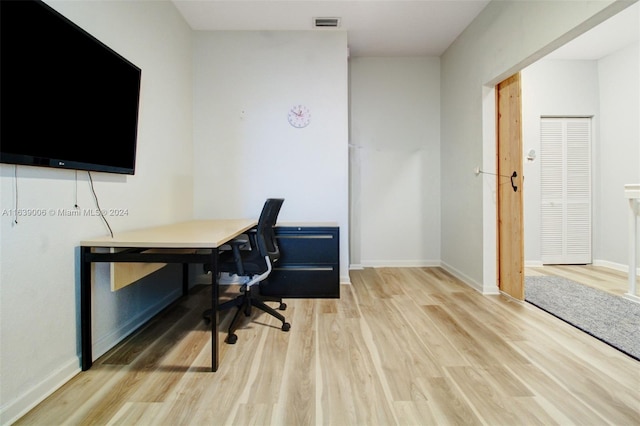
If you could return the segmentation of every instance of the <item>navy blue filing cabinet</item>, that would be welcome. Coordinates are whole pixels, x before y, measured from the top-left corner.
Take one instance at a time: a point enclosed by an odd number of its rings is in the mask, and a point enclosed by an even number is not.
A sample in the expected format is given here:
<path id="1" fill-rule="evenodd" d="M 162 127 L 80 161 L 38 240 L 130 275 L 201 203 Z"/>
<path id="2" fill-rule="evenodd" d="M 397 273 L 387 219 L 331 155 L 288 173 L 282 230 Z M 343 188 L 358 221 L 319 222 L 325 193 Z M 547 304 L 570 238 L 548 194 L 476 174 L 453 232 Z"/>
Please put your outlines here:
<path id="1" fill-rule="evenodd" d="M 261 294 L 289 298 L 340 298 L 339 259 L 339 227 L 335 226 L 311 224 L 298 226 L 297 225 L 276 225 L 275 235 L 280 249 L 280 259 L 275 264 L 266 284 L 261 286 L 260 290 Z"/>

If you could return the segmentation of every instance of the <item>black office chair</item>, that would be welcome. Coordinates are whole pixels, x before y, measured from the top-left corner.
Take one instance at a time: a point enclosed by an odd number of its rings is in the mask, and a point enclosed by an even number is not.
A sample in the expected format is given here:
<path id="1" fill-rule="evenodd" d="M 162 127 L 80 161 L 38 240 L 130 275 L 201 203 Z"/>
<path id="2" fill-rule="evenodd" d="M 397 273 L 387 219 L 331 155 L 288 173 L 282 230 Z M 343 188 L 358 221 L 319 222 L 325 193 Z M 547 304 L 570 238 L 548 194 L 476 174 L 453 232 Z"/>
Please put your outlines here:
<path id="1" fill-rule="evenodd" d="M 279 297 L 262 296 L 259 290 L 261 285 L 267 285 L 266 281 L 272 270 L 272 265 L 280 258 L 280 253 L 275 236 L 274 229 L 278 215 L 284 199 L 271 198 L 266 200 L 256 227 L 247 233 L 229 242 L 232 250 L 220 252 L 218 271 L 237 275 L 243 278 L 240 295 L 229 301 L 219 305 L 219 312 L 236 306 L 237 310 L 228 329 L 227 343 L 234 344 L 237 340 L 236 331 L 241 322 L 242 313 L 247 317 L 251 315 L 253 306 L 273 316 L 282 322 L 281 330 L 286 331 L 290 330 L 290 325 L 281 314 L 264 302 L 269 301 L 278 302 L 280 310 L 286 310 L 286 305 Z M 205 320 L 210 321 L 211 310 L 206 310 L 203 316 Z M 245 249 L 249 242 L 249 249 Z"/>

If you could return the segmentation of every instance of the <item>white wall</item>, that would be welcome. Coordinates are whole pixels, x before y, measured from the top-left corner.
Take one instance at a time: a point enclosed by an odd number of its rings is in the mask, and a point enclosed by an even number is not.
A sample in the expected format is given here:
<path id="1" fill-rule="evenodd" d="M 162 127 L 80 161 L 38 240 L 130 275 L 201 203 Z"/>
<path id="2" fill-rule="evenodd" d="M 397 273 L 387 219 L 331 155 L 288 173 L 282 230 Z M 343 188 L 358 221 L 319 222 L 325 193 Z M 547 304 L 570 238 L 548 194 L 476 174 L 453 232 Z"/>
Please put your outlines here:
<path id="1" fill-rule="evenodd" d="M 351 266 L 426 266 L 439 265 L 440 251 L 440 58 L 351 58 L 350 63 L 350 161 L 351 183 Z"/>
<path id="2" fill-rule="evenodd" d="M 540 116 L 592 116 L 592 148 L 597 147 L 598 135 L 599 106 L 597 61 L 551 60 L 542 59 L 522 71 L 522 112 L 523 150 L 525 154 L 532 148 L 537 154 L 537 159 L 533 162 L 523 161 L 524 186 L 523 191 L 524 200 L 525 240 L 525 262 L 529 264 L 541 264 L 540 209 Z M 598 205 L 594 191 L 594 205 Z"/>
<path id="3" fill-rule="evenodd" d="M 127 216 L 107 218 L 114 231 L 173 222 L 190 218 L 193 213 L 192 180 L 192 138 L 191 31 L 170 2 L 65 2 L 51 1 L 52 6 L 142 69 L 141 100 L 136 174 L 132 176 L 92 173 L 101 208 L 128 209 Z M 1 423 L 8 423 L 79 371 L 79 241 L 108 233 L 99 217 L 64 217 L 53 215 L 19 218 L 16 225 L 10 215 L 1 215 L 0 219 L 1 369 Z M 133 329 L 167 303 L 167 296 L 180 294 L 181 282 L 177 268 L 154 275 L 144 283 L 116 293 L 110 293 L 104 265 L 100 265 L 94 285 L 94 356 L 98 356 L 129 330 Z M 78 172 L 77 184 L 74 171 L 17 166 L 17 182 L 13 165 L 1 164 L 0 169 L 0 210 L 15 208 L 15 189 L 17 185 L 19 208 L 72 209 L 77 200 L 79 208 L 95 208 L 86 172 Z"/>
<path id="4" fill-rule="evenodd" d="M 278 221 L 335 222 L 340 226 L 340 280 L 348 283 L 348 81 L 346 33 L 302 31 L 292 32 L 200 32 L 195 34 L 194 49 L 194 199 L 196 217 L 257 217 L 266 197 L 285 197 Z M 311 110 L 311 124 L 301 129 L 291 127 L 287 121 L 287 111 L 295 104 L 305 104 Z"/>
<path id="5" fill-rule="evenodd" d="M 598 201 L 597 230 L 594 258 L 612 266 L 623 265 L 623 269 L 629 268 L 628 243 L 629 227 L 628 223 L 629 207 L 628 200 L 624 198 L 624 184 L 640 183 L 640 45 L 636 44 L 598 60 L 600 111 L 601 115 L 600 126 L 600 141 L 596 165 L 599 177 L 597 190 L 599 195 Z"/>
<path id="6" fill-rule="evenodd" d="M 541 115 L 570 116 L 593 116 L 593 244 L 593 262 L 623 270 L 628 266 L 628 203 L 624 196 L 624 185 L 640 179 L 640 138 L 638 129 L 640 80 L 638 47 L 637 43 L 602 59 L 589 61 L 541 60 L 525 69 L 522 74 L 523 124 L 524 152 L 532 148 L 539 152 L 539 124 Z M 529 163 L 525 161 L 525 261 L 530 264 L 540 264 L 540 161 Z"/>
<path id="7" fill-rule="evenodd" d="M 441 193 L 448 195 L 442 197 L 442 262 L 447 269 L 472 286 L 484 292 L 496 292 L 496 233 L 495 184 L 488 175 L 475 176 L 473 170 L 478 164 L 485 171 L 495 171 L 495 93 L 493 89 L 496 84 L 630 4 L 629 2 L 589 1 L 555 2 L 523 1 L 511 2 L 491 2 L 441 57 L 441 112 L 442 116 L 441 129 Z"/>

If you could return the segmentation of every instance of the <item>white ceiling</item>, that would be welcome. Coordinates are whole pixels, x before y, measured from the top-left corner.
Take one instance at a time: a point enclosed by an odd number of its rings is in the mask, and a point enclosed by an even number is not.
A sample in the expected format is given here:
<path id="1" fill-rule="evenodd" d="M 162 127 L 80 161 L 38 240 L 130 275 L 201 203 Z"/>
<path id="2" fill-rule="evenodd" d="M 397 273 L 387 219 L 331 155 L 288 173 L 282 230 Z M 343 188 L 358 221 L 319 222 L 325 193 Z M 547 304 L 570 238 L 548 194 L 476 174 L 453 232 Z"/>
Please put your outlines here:
<path id="1" fill-rule="evenodd" d="M 350 56 L 440 56 L 489 2 L 489 0 L 264 0 L 172 0 L 193 30 L 314 30 L 313 24 L 314 18 L 323 17 L 340 18 L 340 30 L 347 31 Z M 547 57 L 553 58 L 572 59 L 597 59 L 637 41 L 640 30 L 638 22 L 639 7 L 637 3 Z M 333 31 L 333 29 L 314 29 L 318 31 Z"/>
<path id="2" fill-rule="evenodd" d="M 480 12 L 488 4 L 489 0 L 295 0 L 287 1 L 275 0 L 172 0 L 193 30 L 304 30 L 333 31 L 333 29 L 314 29 L 314 18 L 323 17 L 340 18 L 340 30 L 347 31 L 349 48 L 351 56 L 440 56 L 446 49 Z"/>
<path id="3" fill-rule="evenodd" d="M 640 39 L 640 3 L 636 3 L 622 11 L 548 55 L 546 58 L 559 59 L 574 59 L 596 60 L 621 49 L 629 46 Z"/>

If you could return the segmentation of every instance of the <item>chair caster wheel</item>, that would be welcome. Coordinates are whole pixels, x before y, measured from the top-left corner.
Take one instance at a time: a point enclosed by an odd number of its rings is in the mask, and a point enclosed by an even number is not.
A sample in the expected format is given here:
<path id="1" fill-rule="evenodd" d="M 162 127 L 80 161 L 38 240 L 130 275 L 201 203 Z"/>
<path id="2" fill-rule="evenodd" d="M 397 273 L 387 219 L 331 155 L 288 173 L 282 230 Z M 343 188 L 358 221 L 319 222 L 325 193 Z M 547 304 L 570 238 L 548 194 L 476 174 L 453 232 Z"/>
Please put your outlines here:
<path id="1" fill-rule="evenodd" d="M 227 337 L 226 342 L 228 344 L 235 344 L 237 340 L 237 335 L 233 334 L 229 334 Z"/>
<path id="2" fill-rule="evenodd" d="M 282 310 L 286 310 L 287 306 L 286 303 L 281 302 L 279 308 L 277 309 Z"/>
<path id="3" fill-rule="evenodd" d="M 282 331 L 289 331 L 290 329 L 290 324 L 286 322 L 284 324 L 283 322 L 282 328 L 281 326 Z"/>

